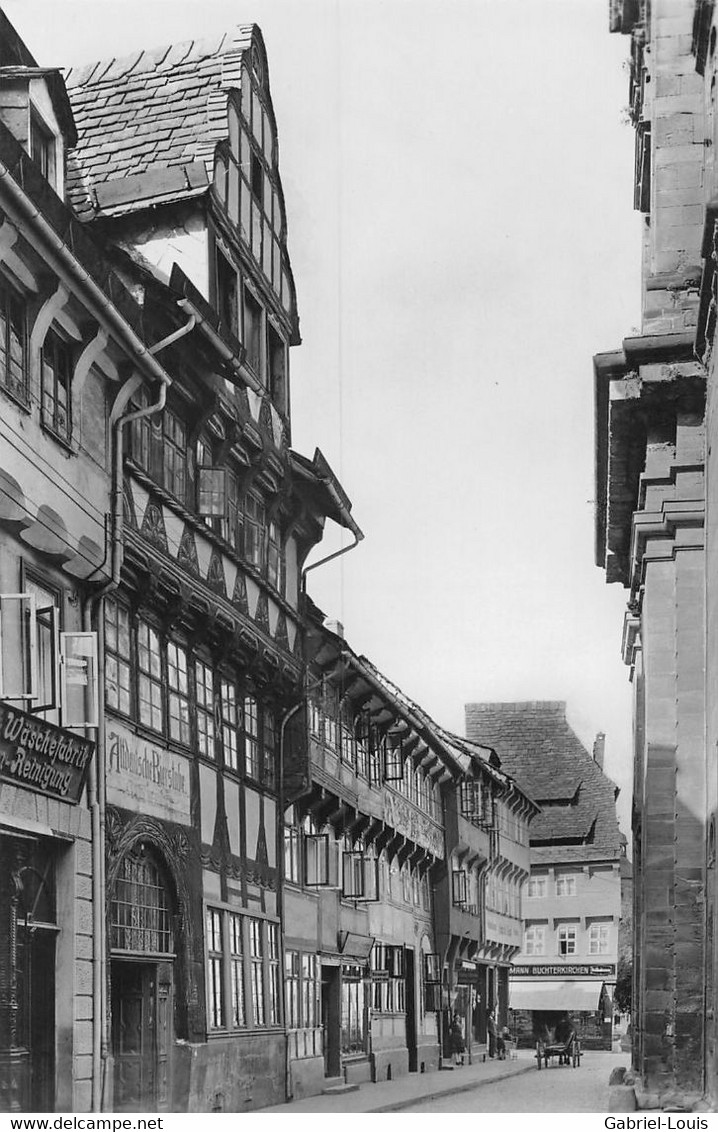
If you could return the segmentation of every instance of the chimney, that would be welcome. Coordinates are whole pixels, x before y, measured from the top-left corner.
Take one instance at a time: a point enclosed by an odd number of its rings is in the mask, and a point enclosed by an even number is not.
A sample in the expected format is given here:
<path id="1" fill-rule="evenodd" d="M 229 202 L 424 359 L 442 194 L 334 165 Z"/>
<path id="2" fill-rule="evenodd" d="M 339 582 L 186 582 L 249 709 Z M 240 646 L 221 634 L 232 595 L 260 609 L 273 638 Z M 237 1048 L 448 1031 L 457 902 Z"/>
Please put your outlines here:
<path id="1" fill-rule="evenodd" d="M 605 745 L 605 732 L 598 732 L 596 735 L 593 746 L 593 760 L 603 772 Z"/>

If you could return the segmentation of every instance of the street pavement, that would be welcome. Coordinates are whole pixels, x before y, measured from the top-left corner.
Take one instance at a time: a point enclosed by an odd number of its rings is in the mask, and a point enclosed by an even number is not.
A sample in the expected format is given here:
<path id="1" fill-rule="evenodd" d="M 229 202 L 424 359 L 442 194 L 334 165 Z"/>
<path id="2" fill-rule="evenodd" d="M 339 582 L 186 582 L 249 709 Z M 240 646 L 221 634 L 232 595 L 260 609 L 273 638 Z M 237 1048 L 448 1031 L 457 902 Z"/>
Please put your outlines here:
<path id="1" fill-rule="evenodd" d="M 338 1095 L 318 1096 L 258 1110 L 257 1115 L 262 1114 L 384 1112 L 525 1112 L 605 1112 L 608 1098 L 608 1080 L 613 1067 L 630 1065 L 629 1054 L 592 1051 L 585 1052 L 579 1069 L 554 1066 L 538 1072 L 532 1051 L 520 1049 L 515 1060 L 496 1061 L 492 1060 L 453 1070 L 409 1075 L 387 1082 L 365 1084 L 357 1091 Z"/>
<path id="2" fill-rule="evenodd" d="M 615 1067 L 630 1065 L 630 1055 L 622 1052 L 585 1051 L 579 1068 L 551 1066 L 547 1070 L 535 1071 L 514 1081 L 482 1085 L 468 1092 L 450 1095 L 411 1106 L 411 1113 L 532 1113 L 549 1112 L 554 1113 L 607 1112 L 609 1076 Z"/>

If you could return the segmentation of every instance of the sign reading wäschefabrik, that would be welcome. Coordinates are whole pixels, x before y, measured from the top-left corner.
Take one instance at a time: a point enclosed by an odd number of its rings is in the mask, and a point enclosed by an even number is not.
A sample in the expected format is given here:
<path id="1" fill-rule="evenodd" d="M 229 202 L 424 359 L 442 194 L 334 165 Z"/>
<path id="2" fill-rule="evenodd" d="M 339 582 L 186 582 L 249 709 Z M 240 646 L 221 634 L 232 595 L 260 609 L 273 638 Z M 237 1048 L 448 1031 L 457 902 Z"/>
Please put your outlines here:
<path id="1" fill-rule="evenodd" d="M 95 748 L 93 742 L 5 703 L 0 703 L 0 779 L 22 786 L 39 793 L 76 804 L 79 800 L 88 766 Z"/>
<path id="2" fill-rule="evenodd" d="M 190 820 L 190 790 L 189 761 L 186 757 L 158 746 L 131 731 L 111 718 L 107 726 L 107 798 L 112 804 L 153 816 L 188 824 Z"/>

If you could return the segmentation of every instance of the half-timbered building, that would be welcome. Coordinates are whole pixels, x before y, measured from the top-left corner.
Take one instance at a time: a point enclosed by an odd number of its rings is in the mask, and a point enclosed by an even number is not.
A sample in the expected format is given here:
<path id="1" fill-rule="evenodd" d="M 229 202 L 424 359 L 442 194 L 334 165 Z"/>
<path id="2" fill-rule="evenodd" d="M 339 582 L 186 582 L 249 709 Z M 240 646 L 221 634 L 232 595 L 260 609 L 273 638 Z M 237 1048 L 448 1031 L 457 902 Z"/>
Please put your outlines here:
<path id="1" fill-rule="evenodd" d="M 328 515 L 360 537 L 348 503 L 320 452 L 305 460 L 290 449 L 288 350 L 300 340 L 265 50 L 259 29 L 245 26 L 212 43 L 188 43 L 72 71 L 67 80 L 80 138 L 71 155 L 69 192 L 78 215 L 101 239 L 141 306 L 173 381 L 161 414 L 147 416 L 148 396 L 136 382 L 115 487 L 121 505 L 121 554 L 114 592 L 105 599 L 102 629 L 105 723 L 100 739 L 107 855 L 107 908 L 106 1101 L 117 1109 L 240 1111 L 284 1099 L 285 1042 L 283 1024 L 278 795 L 284 718 L 302 696 L 302 637 L 297 609 L 301 568 Z"/>

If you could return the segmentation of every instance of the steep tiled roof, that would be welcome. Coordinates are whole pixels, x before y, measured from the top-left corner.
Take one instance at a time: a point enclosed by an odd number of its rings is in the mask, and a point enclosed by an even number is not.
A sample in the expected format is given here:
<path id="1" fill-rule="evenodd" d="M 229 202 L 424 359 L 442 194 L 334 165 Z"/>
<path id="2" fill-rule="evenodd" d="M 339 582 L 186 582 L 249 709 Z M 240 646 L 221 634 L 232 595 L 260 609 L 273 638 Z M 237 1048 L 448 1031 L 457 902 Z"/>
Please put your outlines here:
<path id="1" fill-rule="evenodd" d="M 83 219 L 90 219 L 97 208 L 97 191 L 101 199 L 104 185 L 119 178 L 139 178 L 151 172 L 157 181 L 159 170 L 175 170 L 168 192 L 180 196 L 183 188 L 196 191 L 211 178 L 213 153 L 217 142 L 226 136 L 226 91 L 239 85 L 241 57 L 258 34 L 252 25 L 245 25 L 209 40 L 190 41 L 71 69 L 65 77 L 80 140 L 68 161 L 68 188 L 72 206 Z"/>
<path id="2" fill-rule="evenodd" d="M 566 720 L 565 702 L 530 701 L 514 703 L 475 703 L 466 705 L 466 728 L 469 738 L 492 745 L 498 753 L 502 766 L 543 809 L 531 826 L 532 860 L 593 860 L 619 857 L 620 843 L 615 808 L 616 787 L 595 762 Z"/>

